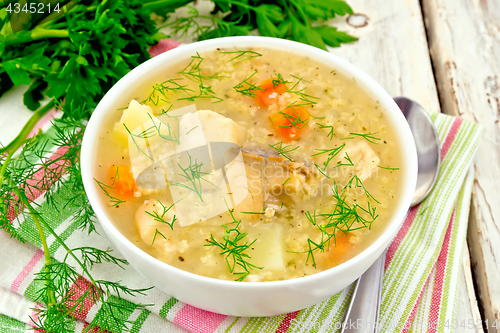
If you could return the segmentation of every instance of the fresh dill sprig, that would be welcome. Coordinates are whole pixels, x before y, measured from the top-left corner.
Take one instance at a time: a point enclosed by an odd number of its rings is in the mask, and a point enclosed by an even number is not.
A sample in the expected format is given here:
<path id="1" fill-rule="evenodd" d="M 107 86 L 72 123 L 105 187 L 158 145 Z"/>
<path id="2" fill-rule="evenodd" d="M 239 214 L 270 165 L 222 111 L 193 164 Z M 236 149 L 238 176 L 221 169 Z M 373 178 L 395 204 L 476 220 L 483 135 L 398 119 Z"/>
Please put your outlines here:
<path id="1" fill-rule="evenodd" d="M 321 129 L 330 129 L 328 134 L 327 135 L 328 139 L 329 137 L 331 141 L 332 140 L 334 136 L 334 128 L 333 126 L 329 126 L 318 123 L 316 123 L 320 128 Z"/>
<path id="2" fill-rule="evenodd" d="M 159 102 L 162 101 L 166 103 L 170 103 L 168 93 L 170 92 L 174 93 L 178 92 L 182 92 L 189 95 L 191 91 L 194 92 L 192 89 L 188 88 L 188 85 L 183 85 L 178 82 L 184 79 L 182 78 L 177 78 L 173 79 L 170 79 L 158 84 L 154 84 L 152 87 L 152 91 L 149 96 L 145 100 L 140 103 L 144 104 L 148 102 L 152 103 L 154 106 L 158 106 Z"/>
<path id="3" fill-rule="evenodd" d="M 244 239 L 249 234 L 240 232 L 241 220 L 236 220 L 230 209 L 229 212 L 233 220 L 233 221 L 222 225 L 224 228 L 224 233 L 221 241 L 217 241 L 211 233 L 208 243 L 204 246 L 216 247 L 221 250 L 220 255 L 225 256 L 225 260 L 231 274 L 232 274 L 238 277 L 235 281 L 243 281 L 250 273 L 254 269 L 261 269 L 264 267 L 258 267 L 249 262 L 250 256 L 245 252 L 255 243 L 256 239 L 250 242 L 244 242 L 243 244 Z M 238 266 L 240 270 L 236 270 Z"/>
<path id="4" fill-rule="evenodd" d="M 315 105 L 320 98 L 318 97 L 307 94 L 304 92 L 306 88 L 305 87 L 301 89 L 297 90 L 296 89 L 296 88 L 300 82 L 305 81 L 303 82 L 309 83 L 309 82 L 303 79 L 293 75 L 290 76 L 294 77 L 297 80 L 291 88 L 286 91 L 286 92 L 294 95 L 298 97 L 300 101 L 295 101 L 288 106 L 287 107 L 287 108 L 302 106 Z"/>
<path id="5" fill-rule="evenodd" d="M 178 18 L 172 22 L 170 22 L 158 28 L 160 29 L 165 28 L 170 28 L 171 32 L 168 35 L 169 38 L 174 38 L 179 39 L 186 36 L 195 36 L 197 40 L 201 36 L 207 33 L 211 30 L 218 26 L 218 19 L 214 17 L 200 15 L 198 10 L 192 6 L 188 6 L 188 11 L 187 15 Z M 200 24 L 199 19 L 210 21 L 210 24 Z"/>
<path id="6" fill-rule="evenodd" d="M 156 210 L 153 210 L 153 212 L 146 211 L 146 215 L 147 214 L 154 218 L 154 220 L 160 223 L 163 223 L 167 225 L 173 230 L 173 225 L 174 223 L 177 219 L 176 215 L 173 215 L 173 218 L 169 221 L 165 219 L 165 215 L 168 213 L 171 208 L 175 206 L 176 203 L 174 203 L 168 207 L 167 207 L 159 200 L 156 201 L 160 204 L 161 208 L 162 206 L 162 211 L 160 215 Z"/>
<path id="7" fill-rule="evenodd" d="M 292 82 L 290 81 L 288 81 L 283 78 L 282 74 L 278 73 L 275 73 L 273 78 L 272 74 L 271 76 L 271 80 L 274 88 L 279 85 L 282 84 L 286 85 L 287 84 Z"/>
<path id="8" fill-rule="evenodd" d="M 247 96 L 254 98 L 256 96 L 255 91 L 260 90 L 266 90 L 259 86 L 249 82 L 250 79 L 256 74 L 257 74 L 257 71 L 256 71 L 248 77 L 244 78 L 244 80 L 233 87 L 235 91 Z"/>
<path id="9" fill-rule="evenodd" d="M 77 248 L 73 248 L 71 252 L 79 252 L 82 259 L 83 264 L 90 269 L 96 264 L 100 264 L 105 262 L 110 263 L 117 264 L 120 268 L 124 269 L 124 266 L 129 264 L 126 260 L 111 255 L 112 250 L 108 249 L 107 250 L 103 250 L 91 247 L 79 247 Z M 66 254 L 65 262 L 69 254 Z"/>
<path id="10" fill-rule="evenodd" d="M 197 95 L 192 95 L 188 97 L 180 98 L 176 99 L 179 100 L 185 100 L 193 102 L 197 99 L 214 99 L 216 100 L 212 103 L 218 103 L 223 101 L 223 99 L 215 95 L 215 93 L 213 90 L 211 86 L 206 86 L 202 83 L 200 83 L 199 86 L 199 90 Z"/>
<path id="11" fill-rule="evenodd" d="M 356 204 L 351 205 L 347 203 L 347 195 L 344 191 L 349 187 L 349 183 L 340 190 L 335 180 L 332 189 L 332 196 L 336 204 L 329 213 L 317 213 L 315 209 L 313 212 L 306 211 L 305 215 L 307 219 L 315 228 L 321 232 L 321 237 L 318 242 L 308 238 L 307 243 L 307 251 L 299 253 L 307 253 L 306 263 L 312 261 L 313 267 L 317 268 L 317 264 L 315 258 L 315 252 L 321 252 L 328 251 L 332 242 L 336 245 L 336 238 L 337 234 L 346 234 L 347 232 L 365 228 L 371 228 L 371 224 L 378 218 L 375 207 L 371 207 L 371 205 L 368 201 L 366 208 Z"/>
<path id="12" fill-rule="evenodd" d="M 243 211 L 240 213 L 247 214 L 262 215 L 266 213 L 264 212 L 243 212 Z"/>
<path id="13" fill-rule="evenodd" d="M 294 147 L 291 145 L 284 145 L 284 142 L 282 141 L 273 145 L 269 144 L 270 147 L 276 150 L 278 154 L 284 157 L 290 161 L 293 161 L 290 157 L 286 155 L 286 154 L 295 150 L 299 148 L 299 146 Z"/>
<path id="14" fill-rule="evenodd" d="M 350 133 L 348 134 L 362 137 L 369 142 L 375 144 L 380 144 L 378 143 L 373 140 L 377 140 L 380 141 L 381 139 L 373 135 L 378 134 L 378 132 L 375 132 L 373 133 L 362 134 L 358 133 Z"/>
<path id="15" fill-rule="evenodd" d="M 379 168 L 389 170 L 400 170 L 399 168 L 395 168 L 380 166 L 376 166 Z"/>
<path id="16" fill-rule="evenodd" d="M 149 152 L 145 152 L 137 142 L 136 139 L 140 139 L 145 140 L 155 134 L 149 130 L 152 130 L 150 129 L 141 131 L 139 134 L 132 133 L 126 125 L 127 124 L 123 123 L 124 128 L 125 128 L 129 135 L 129 136 L 132 140 L 132 141 L 140 153 L 147 157 L 151 160 L 155 160 L 150 156 Z"/>
<path id="17" fill-rule="evenodd" d="M 139 152 L 153 161 L 154 159 L 149 152 L 144 151 L 141 146 L 146 147 L 145 141 L 150 139 L 154 137 L 158 137 L 162 139 L 170 142 L 174 142 L 180 145 L 180 126 L 177 122 L 177 128 L 173 129 L 170 124 L 171 123 L 166 124 L 159 120 L 155 120 L 149 113 L 148 115 L 152 124 L 152 126 L 142 130 L 138 133 L 134 133 L 123 123 L 124 127 L 135 146 Z M 136 139 L 143 140 L 144 144 L 140 145 Z M 168 111 L 166 113 L 168 116 Z"/>
<path id="18" fill-rule="evenodd" d="M 216 188 L 220 190 L 220 188 L 211 182 L 202 177 L 208 173 L 202 171 L 203 162 L 198 163 L 196 158 L 193 163 L 191 155 L 187 153 L 189 157 L 189 164 L 184 169 L 178 162 L 178 166 L 182 171 L 182 173 L 177 175 L 183 178 L 189 184 L 177 183 L 171 185 L 185 188 L 197 194 L 197 195 L 203 203 L 202 192 L 202 185 L 201 181 L 207 182 Z"/>
<path id="19" fill-rule="evenodd" d="M 112 207 L 119 206 L 117 205 L 127 202 L 125 201 L 120 199 L 116 197 L 115 197 L 109 193 L 109 190 L 114 190 L 114 187 L 101 182 L 94 178 L 95 181 L 101 189 L 103 191 L 104 195 L 108 197 L 112 206 Z"/>
<path id="20" fill-rule="evenodd" d="M 366 189 L 360 178 L 356 175 L 354 175 L 344 188 L 348 187 L 351 188 L 352 188 L 352 186 L 356 187 L 361 187 L 364 191 L 364 192 L 370 200 L 371 199 L 377 203 L 380 204 L 380 202 L 373 197 Z"/>
<path id="21" fill-rule="evenodd" d="M 189 64 L 183 69 L 177 73 L 192 81 L 202 84 L 204 80 L 208 80 L 220 78 L 219 74 L 215 74 L 208 76 L 203 76 L 202 73 L 201 65 L 204 60 L 204 58 L 197 52 L 195 56 L 191 56 L 191 60 Z"/>
<path id="22" fill-rule="evenodd" d="M 318 169 L 321 173 L 329 178 L 331 178 L 326 175 L 326 171 L 331 160 L 337 156 L 344 148 L 347 145 L 345 144 L 335 148 L 329 149 L 314 149 L 320 152 L 311 155 L 311 158 L 312 157 L 327 153 L 328 155 L 327 160 L 323 162 L 324 166 L 324 169 L 322 169 L 316 164 L 315 164 Z"/>
<path id="23" fill-rule="evenodd" d="M 11 236 L 23 241 L 22 234 L 9 219 L 10 211 L 21 218 L 29 216 L 33 219 L 43 251 L 45 262 L 43 269 L 36 274 L 37 288 L 34 301 L 41 303 L 41 307 L 36 309 L 38 319 L 32 318 L 35 328 L 49 332 L 65 333 L 71 331 L 74 314 L 84 308 L 89 300 L 95 303 L 101 308 L 100 312 L 109 319 L 104 323 L 95 319 L 89 323 L 88 330 L 99 327 L 103 330 L 120 328 L 121 332 L 131 326 L 122 316 L 118 315 L 119 311 L 141 309 L 146 307 L 129 302 L 125 304 L 112 304 L 109 293 L 134 295 L 138 293 L 144 293 L 145 289 L 131 289 L 112 281 L 94 280 L 89 270 L 95 265 L 106 262 L 122 267 L 127 264 L 125 260 L 112 255 L 109 250 L 102 250 L 90 246 L 70 248 L 46 219 L 44 214 L 30 198 L 34 198 L 36 193 L 42 192 L 46 203 L 57 212 L 69 207 L 77 211 L 71 218 L 71 224 L 90 233 L 95 231 L 95 215 L 85 194 L 80 166 L 81 143 L 86 122 L 68 116 L 53 120 L 53 136 L 49 138 L 38 135 L 26 140 L 17 142 L 17 148 L 13 149 L 7 154 L 0 154 L 0 226 L 8 232 Z M 66 251 L 61 262 L 54 260 L 46 236 L 53 238 L 54 244 Z M 75 285 L 83 287 L 83 293 L 77 297 L 73 289 Z M 70 260 L 77 265 L 84 274 L 79 274 L 76 269 L 68 264 Z M 109 187 L 104 184 L 103 188 L 109 192 Z"/>
<path id="24" fill-rule="evenodd" d="M 144 131 L 148 135 L 147 138 L 149 139 L 157 135 L 162 139 L 168 141 L 174 142 L 180 145 L 180 126 L 177 122 L 177 130 L 171 129 L 170 123 L 166 124 L 167 131 L 163 134 L 162 125 L 166 125 L 162 121 L 153 119 L 152 115 L 148 114 L 149 117 L 153 125 Z"/>
<path id="25" fill-rule="evenodd" d="M 291 124 L 285 125 L 281 125 L 278 127 L 289 128 L 294 127 L 298 129 L 302 129 L 303 128 L 308 124 L 310 119 L 309 118 L 305 119 L 304 119 L 298 114 L 294 108 L 295 107 L 287 107 L 292 110 L 293 114 L 281 111 L 278 113 L 280 114 L 287 119 L 290 123 Z"/>
<path id="26" fill-rule="evenodd" d="M 310 156 L 315 156 L 327 153 L 328 155 L 334 157 L 339 154 L 342 149 L 347 145 L 345 144 L 335 148 L 327 149 L 321 149 L 315 148 L 315 150 L 320 151 Z"/>
<path id="27" fill-rule="evenodd" d="M 235 51 L 220 51 L 221 54 L 236 54 L 234 57 L 226 62 L 230 62 L 236 60 L 235 64 L 238 63 L 243 62 L 243 61 L 262 56 L 263 55 L 259 53 L 254 51 L 248 50 L 238 50 L 235 46 Z"/>
<path id="28" fill-rule="evenodd" d="M 163 233 L 162 233 L 157 229 L 155 229 L 155 233 L 152 240 L 151 246 L 153 246 L 156 239 L 157 235 L 161 235 L 166 241 L 167 239 Z"/>
<path id="29" fill-rule="evenodd" d="M 344 159 L 347 160 L 348 163 L 342 163 L 340 160 L 338 164 L 333 167 L 334 168 L 340 167 L 343 166 L 354 166 L 354 164 L 350 158 L 347 152 L 345 152 L 345 154 Z"/>

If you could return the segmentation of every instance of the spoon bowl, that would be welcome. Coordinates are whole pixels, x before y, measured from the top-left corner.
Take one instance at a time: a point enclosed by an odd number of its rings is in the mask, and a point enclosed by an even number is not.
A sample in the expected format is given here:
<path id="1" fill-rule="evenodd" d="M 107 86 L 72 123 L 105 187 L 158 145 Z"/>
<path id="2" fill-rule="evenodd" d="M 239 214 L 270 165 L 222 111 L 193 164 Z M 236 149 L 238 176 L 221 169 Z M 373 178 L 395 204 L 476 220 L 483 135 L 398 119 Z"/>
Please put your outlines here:
<path id="1" fill-rule="evenodd" d="M 427 111 L 418 103 L 410 99 L 403 97 L 393 98 L 401 110 L 408 122 L 415 142 L 418 160 L 418 169 L 417 184 L 411 204 L 412 207 L 424 200 L 428 195 L 432 189 L 436 181 L 439 169 L 441 159 L 440 154 L 440 147 L 437 132 Z"/>

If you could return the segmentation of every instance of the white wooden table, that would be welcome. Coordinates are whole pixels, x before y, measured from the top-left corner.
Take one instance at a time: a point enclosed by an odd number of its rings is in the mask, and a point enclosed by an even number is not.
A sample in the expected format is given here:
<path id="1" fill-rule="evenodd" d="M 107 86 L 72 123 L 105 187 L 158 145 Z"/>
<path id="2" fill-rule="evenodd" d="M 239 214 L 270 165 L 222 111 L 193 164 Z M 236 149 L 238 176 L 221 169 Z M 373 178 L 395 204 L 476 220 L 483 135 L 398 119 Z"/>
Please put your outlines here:
<path id="1" fill-rule="evenodd" d="M 469 251 L 464 252 L 463 275 L 456 319 L 488 321 L 490 327 L 483 326 L 490 332 L 500 332 L 500 129 L 500 0 L 348 0 L 355 13 L 365 14 L 368 24 L 359 28 L 349 24 L 361 25 L 363 17 L 355 19 L 336 18 L 332 23 L 360 38 L 358 42 L 331 50 L 367 72 L 393 96 L 403 95 L 416 100 L 428 110 L 460 116 L 483 124 L 486 128 L 484 139 L 475 160 L 475 179 L 468 236 Z M 496 319 L 499 329 L 491 327 Z M 476 331 L 459 328 L 457 332 Z"/>

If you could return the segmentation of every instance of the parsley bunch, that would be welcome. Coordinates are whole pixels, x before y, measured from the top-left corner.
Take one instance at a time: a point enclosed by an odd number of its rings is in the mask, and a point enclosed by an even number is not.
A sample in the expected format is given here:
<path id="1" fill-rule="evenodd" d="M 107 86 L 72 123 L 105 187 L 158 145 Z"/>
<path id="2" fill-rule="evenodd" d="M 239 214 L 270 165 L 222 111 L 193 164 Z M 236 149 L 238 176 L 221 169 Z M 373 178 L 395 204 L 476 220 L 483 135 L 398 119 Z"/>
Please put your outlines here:
<path id="1" fill-rule="evenodd" d="M 60 12 L 42 14 L 25 12 L 15 13 L 7 9 L 8 2 L 4 3 L 0 9 L 0 96 L 12 87 L 24 84 L 30 86 L 24 95 L 24 103 L 31 111 L 40 108 L 40 102 L 45 96 L 57 100 L 66 98 L 64 112 L 70 115 L 75 114 L 75 110 L 85 104 L 88 113 L 82 116 L 87 117 L 105 93 L 124 75 L 145 60 L 149 59 L 148 46 L 156 43 L 163 36 L 157 33 L 156 25 L 150 17 L 150 10 L 139 0 L 113 0 L 99 1 L 85 0 L 79 1 L 73 0 L 60 7 Z"/>
<path id="2" fill-rule="evenodd" d="M 192 7 L 187 17 L 182 17 L 168 24 L 175 34 L 185 35 L 192 32 L 188 28 L 194 28 L 194 32 L 199 40 L 230 36 L 246 35 L 256 28 L 261 36 L 265 36 L 289 39 L 308 44 L 326 50 L 326 45 L 337 48 L 342 43 L 348 43 L 358 39 L 338 30 L 334 27 L 323 24 L 316 24 L 320 20 L 327 20 L 339 15 L 354 14 L 351 8 L 344 0 L 211 0 L 216 5 L 211 13 L 220 15 L 213 17 L 199 15 L 198 11 Z M 211 21 L 210 25 L 200 25 L 197 19 L 201 17 Z"/>

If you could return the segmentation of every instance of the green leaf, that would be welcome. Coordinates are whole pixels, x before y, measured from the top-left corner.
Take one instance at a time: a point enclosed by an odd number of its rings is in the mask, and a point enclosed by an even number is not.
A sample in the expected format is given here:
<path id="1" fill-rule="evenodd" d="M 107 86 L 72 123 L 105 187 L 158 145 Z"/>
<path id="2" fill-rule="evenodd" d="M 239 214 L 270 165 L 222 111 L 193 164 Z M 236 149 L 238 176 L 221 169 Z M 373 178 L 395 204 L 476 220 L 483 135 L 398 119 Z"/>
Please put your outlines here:
<path id="1" fill-rule="evenodd" d="M 342 16 L 348 14 L 353 14 L 353 10 L 345 1 L 341 0 L 301 0 L 300 3 L 302 4 L 303 8 L 307 15 L 309 15 L 311 19 L 316 20 L 319 18 L 326 19 L 332 18 L 337 15 Z"/>
<path id="2" fill-rule="evenodd" d="M 200 34 L 199 40 L 204 40 L 214 38 L 224 37 L 231 36 L 245 36 L 251 31 L 251 27 L 244 25 L 237 25 L 233 23 L 232 24 L 226 23 L 228 24 L 223 24 L 219 26 L 219 27 L 201 35 Z"/>
<path id="3" fill-rule="evenodd" d="M 35 80 L 30 86 L 27 91 L 23 95 L 23 102 L 26 107 L 32 111 L 37 110 L 40 106 L 40 102 L 44 96 L 42 92 L 47 88 L 47 83 L 42 80 Z"/>
<path id="4" fill-rule="evenodd" d="M 14 85 L 8 74 L 4 71 L 0 72 L 0 97 Z"/>
<path id="5" fill-rule="evenodd" d="M 321 37 L 326 44 L 332 47 L 337 47 L 341 45 L 341 43 L 346 43 L 353 42 L 359 39 L 344 32 L 338 31 L 335 27 L 325 26 L 321 26 L 319 27 L 315 27 L 313 28 Z"/>
<path id="6" fill-rule="evenodd" d="M 297 41 L 317 47 L 321 49 L 326 50 L 326 46 L 322 38 L 318 32 L 303 24 L 297 19 L 292 16 L 290 17 L 292 26 L 291 31 L 292 29 L 292 38 Z"/>
<path id="7" fill-rule="evenodd" d="M 263 36 L 277 37 L 281 37 L 282 35 L 281 31 L 278 28 L 275 23 L 279 23 L 283 21 L 283 14 L 281 8 L 275 5 L 261 5 L 256 8 L 256 20 L 259 33 Z"/>
<path id="8" fill-rule="evenodd" d="M 14 59 L 12 60 L 3 62 L 2 65 L 12 81 L 14 85 L 19 86 L 22 84 L 30 84 L 31 82 L 30 76 L 28 72 L 23 68 L 22 68 L 18 62 L 18 59 Z"/>
<path id="9" fill-rule="evenodd" d="M 225 13 L 229 12 L 231 8 L 231 5 L 229 1 L 225 0 L 213 0 L 215 6 L 211 14 L 217 14 L 218 12 Z"/>

